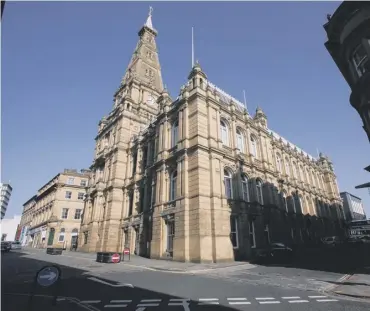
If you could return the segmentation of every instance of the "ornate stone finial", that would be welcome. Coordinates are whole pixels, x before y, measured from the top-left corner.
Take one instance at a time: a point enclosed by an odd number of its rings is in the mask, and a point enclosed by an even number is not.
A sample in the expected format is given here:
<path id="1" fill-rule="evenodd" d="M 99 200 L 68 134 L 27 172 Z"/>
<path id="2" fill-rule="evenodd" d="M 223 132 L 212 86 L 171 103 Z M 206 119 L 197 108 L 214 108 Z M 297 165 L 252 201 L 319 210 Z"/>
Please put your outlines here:
<path id="1" fill-rule="evenodd" d="M 149 16 L 152 16 L 153 9 L 154 8 L 150 6 L 149 9 Z"/>
<path id="2" fill-rule="evenodd" d="M 326 16 L 328 21 L 332 20 L 331 19 L 331 14 L 327 14 L 327 16 Z"/>

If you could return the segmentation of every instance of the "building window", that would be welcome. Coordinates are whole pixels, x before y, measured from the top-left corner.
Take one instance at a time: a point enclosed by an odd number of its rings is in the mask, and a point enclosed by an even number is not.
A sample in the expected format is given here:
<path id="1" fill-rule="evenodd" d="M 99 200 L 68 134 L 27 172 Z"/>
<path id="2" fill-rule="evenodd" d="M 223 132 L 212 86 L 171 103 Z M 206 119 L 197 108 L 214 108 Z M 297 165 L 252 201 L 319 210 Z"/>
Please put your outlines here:
<path id="1" fill-rule="evenodd" d="M 238 130 L 237 128 L 236 132 L 237 144 L 237 149 L 240 149 L 238 150 L 244 153 L 244 141 L 242 133 L 239 128 Z"/>
<path id="2" fill-rule="evenodd" d="M 144 160 L 142 160 L 143 162 L 142 169 L 145 170 L 147 166 L 148 154 L 148 148 L 146 145 L 143 149 L 143 154 L 142 158 Z"/>
<path id="3" fill-rule="evenodd" d="M 300 208 L 302 214 L 304 214 L 304 201 L 303 197 L 299 196 L 298 195 Z"/>
<path id="4" fill-rule="evenodd" d="M 225 194 L 227 199 L 232 199 L 233 195 L 232 182 L 232 175 L 230 171 L 226 169 L 224 171 L 224 178 L 225 190 Z"/>
<path id="5" fill-rule="evenodd" d="M 277 154 L 276 157 L 277 170 L 278 172 L 282 172 L 282 169 L 281 158 L 279 154 Z"/>
<path id="6" fill-rule="evenodd" d="M 173 245 L 175 233 L 175 225 L 174 221 L 168 221 L 167 224 L 167 247 L 166 251 L 168 252 L 172 252 L 173 250 Z"/>
<path id="7" fill-rule="evenodd" d="M 68 217 L 68 213 L 69 209 L 68 208 L 64 208 L 63 207 L 62 212 L 61 218 L 63 219 L 67 219 Z"/>
<path id="8" fill-rule="evenodd" d="M 78 194 L 78 198 L 79 200 L 83 200 L 84 198 L 84 193 L 79 192 Z"/>
<path id="9" fill-rule="evenodd" d="M 135 151 L 132 156 L 133 157 L 132 164 L 132 176 L 136 173 L 137 159 L 137 154 Z"/>
<path id="10" fill-rule="evenodd" d="M 290 175 L 290 171 L 289 160 L 286 156 L 285 161 L 285 171 L 286 175 Z"/>
<path id="11" fill-rule="evenodd" d="M 131 216 L 133 212 L 133 200 L 134 192 L 132 191 L 130 191 L 129 196 L 129 207 L 128 216 Z"/>
<path id="12" fill-rule="evenodd" d="M 67 181 L 67 184 L 72 185 L 74 184 L 74 178 L 73 177 L 69 177 Z"/>
<path id="13" fill-rule="evenodd" d="M 65 238 L 65 230 L 63 227 L 60 231 L 59 238 L 58 237 L 58 242 L 64 242 Z"/>
<path id="14" fill-rule="evenodd" d="M 229 146 L 227 145 L 229 145 L 228 138 L 228 129 L 226 123 L 223 121 L 220 122 L 221 130 L 221 137 L 223 145 Z"/>
<path id="15" fill-rule="evenodd" d="M 249 181 L 247 176 L 245 175 L 243 175 L 242 178 L 242 192 L 243 200 L 248 202 L 250 201 L 249 194 Z"/>
<path id="16" fill-rule="evenodd" d="M 257 196 L 257 200 L 260 204 L 264 204 L 263 197 L 262 181 L 261 180 L 257 180 L 256 187 Z"/>
<path id="17" fill-rule="evenodd" d="M 80 185 L 80 186 L 85 187 L 87 186 L 87 180 L 81 180 Z"/>
<path id="18" fill-rule="evenodd" d="M 124 230 L 124 248 L 128 248 L 130 244 L 129 241 L 129 233 L 127 229 L 125 232 Z"/>
<path id="19" fill-rule="evenodd" d="M 66 191 L 65 196 L 66 199 L 71 199 L 72 193 L 71 191 Z"/>
<path id="20" fill-rule="evenodd" d="M 177 120 L 172 124 L 171 133 L 171 148 L 175 147 L 177 145 L 178 139 L 178 120 Z"/>
<path id="21" fill-rule="evenodd" d="M 249 240 L 251 248 L 255 248 L 256 247 L 255 232 L 254 221 L 250 221 L 249 224 Z"/>
<path id="22" fill-rule="evenodd" d="M 82 209 L 76 209 L 75 212 L 74 219 L 77 220 L 81 219 L 81 217 Z"/>
<path id="23" fill-rule="evenodd" d="M 152 184 L 151 195 L 151 207 L 152 209 L 155 204 L 156 196 L 156 184 L 154 183 Z"/>
<path id="24" fill-rule="evenodd" d="M 269 243 L 270 245 L 270 239 L 269 230 L 269 226 L 270 225 L 266 224 L 264 230 L 265 243 L 268 245 Z"/>
<path id="25" fill-rule="evenodd" d="M 231 238 L 232 244 L 234 249 L 237 249 L 239 247 L 238 238 L 238 218 L 235 216 L 231 216 L 230 222 L 231 221 L 230 225 L 231 233 Z"/>
<path id="26" fill-rule="evenodd" d="M 283 205 L 283 209 L 284 208 L 286 212 L 288 212 L 287 197 L 285 192 L 283 192 L 285 191 L 281 192 L 282 201 Z"/>
<path id="27" fill-rule="evenodd" d="M 352 55 L 352 61 L 354 65 L 358 77 L 360 77 L 370 70 L 370 66 L 369 57 L 368 55 L 364 44 L 359 44 L 355 49 Z"/>
<path id="28" fill-rule="evenodd" d="M 254 135 L 252 135 L 250 136 L 251 146 L 251 152 L 252 156 L 255 156 L 253 157 L 258 158 L 257 144 L 257 140 Z"/>
<path id="29" fill-rule="evenodd" d="M 170 196 L 169 200 L 172 201 L 176 199 L 176 195 L 177 179 L 177 172 L 176 170 L 172 172 L 170 176 Z"/>
<path id="30" fill-rule="evenodd" d="M 88 231 L 85 231 L 84 234 L 84 244 L 86 245 L 88 242 Z"/>

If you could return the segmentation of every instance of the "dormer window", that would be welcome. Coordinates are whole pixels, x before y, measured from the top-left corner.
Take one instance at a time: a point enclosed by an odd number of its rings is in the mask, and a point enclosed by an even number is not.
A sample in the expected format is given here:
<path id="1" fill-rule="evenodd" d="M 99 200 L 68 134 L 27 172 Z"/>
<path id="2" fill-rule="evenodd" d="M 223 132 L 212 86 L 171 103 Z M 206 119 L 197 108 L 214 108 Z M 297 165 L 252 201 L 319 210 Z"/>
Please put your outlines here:
<path id="1" fill-rule="evenodd" d="M 365 44 L 361 44 L 357 46 L 352 54 L 352 59 L 351 59 L 357 73 L 358 77 L 360 77 L 365 74 L 365 73 L 370 71 L 370 65 L 369 56 L 366 51 Z"/>

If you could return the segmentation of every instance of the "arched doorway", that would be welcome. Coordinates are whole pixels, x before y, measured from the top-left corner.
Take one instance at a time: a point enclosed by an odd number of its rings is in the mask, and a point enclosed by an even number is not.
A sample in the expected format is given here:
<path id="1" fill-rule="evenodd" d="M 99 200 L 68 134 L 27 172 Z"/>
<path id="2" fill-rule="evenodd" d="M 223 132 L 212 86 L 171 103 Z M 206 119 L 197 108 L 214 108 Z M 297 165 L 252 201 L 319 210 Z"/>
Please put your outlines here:
<path id="1" fill-rule="evenodd" d="M 53 228 L 51 228 L 49 234 L 47 245 L 52 245 L 54 240 L 55 233 L 55 229 Z"/>
<path id="2" fill-rule="evenodd" d="M 71 233 L 71 245 L 70 243 L 71 249 L 77 249 L 78 237 L 78 229 L 76 228 L 74 228 Z"/>

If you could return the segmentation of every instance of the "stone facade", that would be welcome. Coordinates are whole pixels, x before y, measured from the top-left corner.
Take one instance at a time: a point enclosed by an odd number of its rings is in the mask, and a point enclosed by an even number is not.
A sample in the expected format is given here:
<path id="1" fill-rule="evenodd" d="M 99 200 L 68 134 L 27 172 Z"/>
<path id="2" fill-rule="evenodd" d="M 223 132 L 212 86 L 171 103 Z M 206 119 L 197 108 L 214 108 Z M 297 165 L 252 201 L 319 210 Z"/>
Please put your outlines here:
<path id="1" fill-rule="evenodd" d="M 83 212 L 85 195 L 90 172 L 86 169 L 81 171 L 65 169 L 63 173 L 60 173 L 39 189 L 37 194 L 25 203 L 21 220 L 21 226 L 27 228 L 25 244 L 34 247 L 40 247 L 53 246 L 66 248 L 71 246 L 72 241 L 77 241 L 81 220 Z"/>
<path id="2" fill-rule="evenodd" d="M 179 96 L 173 101 L 162 83 L 159 61 L 154 39 L 157 33 L 153 28 L 150 14 L 148 20 L 139 33 L 139 43 L 119 89 L 114 96 L 114 106 L 112 112 L 100 121 L 95 154 L 81 229 L 79 249 L 83 251 L 121 251 L 125 247 L 129 247 L 132 253 L 153 258 L 169 258 L 180 261 L 205 262 L 217 262 L 250 258 L 253 249 L 271 242 L 283 242 L 291 244 L 308 243 L 326 235 L 333 235 L 341 232 L 343 213 L 336 179 L 331 161 L 321 154 L 316 160 L 268 128 L 267 117 L 259 107 L 253 117 L 244 105 L 211 83 L 198 63 L 192 68 L 186 84 L 181 87 Z"/>

